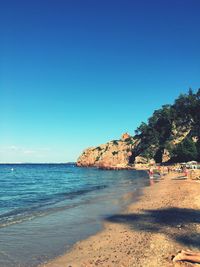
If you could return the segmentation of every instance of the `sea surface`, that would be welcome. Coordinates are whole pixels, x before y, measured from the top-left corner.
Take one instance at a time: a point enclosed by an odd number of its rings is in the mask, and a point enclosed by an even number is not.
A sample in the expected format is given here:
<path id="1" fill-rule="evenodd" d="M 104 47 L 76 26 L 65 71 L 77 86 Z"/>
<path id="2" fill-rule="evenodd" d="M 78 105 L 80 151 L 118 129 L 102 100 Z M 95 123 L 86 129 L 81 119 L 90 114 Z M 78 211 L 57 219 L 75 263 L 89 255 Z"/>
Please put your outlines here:
<path id="1" fill-rule="evenodd" d="M 0 267 L 32 267 L 56 257 L 67 251 L 74 243 L 87 237 L 102 229 L 102 223 L 106 217 L 122 210 L 131 202 L 137 199 L 141 188 L 149 185 L 149 179 L 147 173 L 143 171 L 121 170 L 123 171 L 105 170 L 101 170 L 93 168 L 79 168 L 72 164 L 0 164 Z"/>

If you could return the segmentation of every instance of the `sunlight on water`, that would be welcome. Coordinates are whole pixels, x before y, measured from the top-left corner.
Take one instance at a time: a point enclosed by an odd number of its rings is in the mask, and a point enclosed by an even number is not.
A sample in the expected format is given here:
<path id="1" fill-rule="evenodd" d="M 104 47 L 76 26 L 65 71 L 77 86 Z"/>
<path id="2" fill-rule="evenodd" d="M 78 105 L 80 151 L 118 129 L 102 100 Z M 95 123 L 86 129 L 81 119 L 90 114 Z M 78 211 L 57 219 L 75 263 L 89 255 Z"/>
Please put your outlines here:
<path id="1" fill-rule="evenodd" d="M 109 214 L 113 214 L 121 209 L 133 200 L 133 195 L 129 193 L 149 184 L 148 176 L 145 172 L 131 171 L 110 171 L 94 169 L 78 168 L 72 165 L 62 164 L 40 164 L 27 165 L 0 165 L 0 266 L 12 267 L 20 264 L 20 266 L 35 266 L 42 262 L 61 254 L 77 241 L 90 235 L 101 229 L 103 218 Z"/>

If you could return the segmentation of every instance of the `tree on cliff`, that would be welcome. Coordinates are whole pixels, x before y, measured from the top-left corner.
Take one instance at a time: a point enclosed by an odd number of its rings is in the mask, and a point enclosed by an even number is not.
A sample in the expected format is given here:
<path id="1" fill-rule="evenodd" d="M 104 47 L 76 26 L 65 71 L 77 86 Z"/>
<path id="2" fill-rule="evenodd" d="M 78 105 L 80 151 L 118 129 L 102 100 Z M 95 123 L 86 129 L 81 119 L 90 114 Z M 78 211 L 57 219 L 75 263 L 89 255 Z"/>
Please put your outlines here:
<path id="1" fill-rule="evenodd" d="M 153 115 L 148 119 L 147 123 L 142 122 L 135 132 L 137 134 L 133 137 L 129 136 L 126 134 L 122 136 L 122 140 L 114 140 L 108 144 L 104 150 L 99 147 L 94 148 L 89 154 L 89 155 L 93 154 L 91 158 L 83 153 L 83 157 L 87 163 L 87 166 L 97 164 L 100 159 L 109 152 L 108 147 L 111 144 L 111 155 L 107 158 L 120 158 L 116 156 L 121 151 L 121 162 L 126 162 L 130 164 L 134 163 L 137 156 L 144 157 L 144 161 L 152 159 L 159 163 L 163 161 L 180 162 L 184 162 L 192 160 L 200 160 L 200 88 L 195 94 L 190 88 L 188 92 L 189 93 L 180 95 L 174 102 L 172 105 L 164 105 L 159 109 L 154 111 Z M 119 146 L 119 142 L 122 142 L 122 146 L 120 150 Z M 95 163 L 91 163 L 91 159 L 96 158 L 95 159 Z M 80 159 L 80 164 L 85 165 L 82 164 Z"/>
<path id="2" fill-rule="evenodd" d="M 175 161 L 184 161 L 196 159 L 200 159 L 200 88 L 195 94 L 190 88 L 187 94 L 183 94 L 178 97 L 175 101 L 173 105 L 165 105 L 160 109 L 155 111 L 152 116 L 148 119 L 148 123 L 143 123 L 137 128 L 136 133 L 136 137 L 140 138 L 141 142 L 135 150 L 135 157 L 138 154 L 142 155 L 148 158 L 154 158 L 157 162 L 161 162 L 164 149 L 167 149 L 173 140 L 180 138 L 186 131 L 187 135 L 185 138 L 171 149 L 171 158 Z M 197 137 L 198 142 L 196 144 L 190 137 Z"/>
<path id="3" fill-rule="evenodd" d="M 197 148 L 195 143 L 192 139 L 187 137 L 188 138 L 185 138 L 183 142 L 179 143 L 175 148 L 172 153 L 173 153 L 172 161 L 177 162 L 185 162 L 193 160 L 197 160 L 198 156 Z"/>

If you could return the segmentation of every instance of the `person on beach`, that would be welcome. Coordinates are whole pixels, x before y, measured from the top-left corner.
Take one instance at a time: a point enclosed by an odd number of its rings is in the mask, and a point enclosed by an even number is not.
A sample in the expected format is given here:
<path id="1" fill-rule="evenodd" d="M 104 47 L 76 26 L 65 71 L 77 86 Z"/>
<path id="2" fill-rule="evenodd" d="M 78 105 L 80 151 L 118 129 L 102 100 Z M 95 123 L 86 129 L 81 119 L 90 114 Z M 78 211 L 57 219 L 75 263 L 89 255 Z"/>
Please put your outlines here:
<path id="1" fill-rule="evenodd" d="M 149 170 L 149 176 L 151 180 L 153 177 L 153 169 L 152 166 Z"/>
<path id="2" fill-rule="evenodd" d="M 188 250 L 184 250 L 180 251 L 173 259 L 173 262 L 186 261 L 194 263 L 200 263 L 200 252 L 195 252 Z"/>
<path id="3" fill-rule="evenodd" d="M 187 179 L 188 176 L 188 169 L 186 167 L 184 170 L 184 174 Z"/>

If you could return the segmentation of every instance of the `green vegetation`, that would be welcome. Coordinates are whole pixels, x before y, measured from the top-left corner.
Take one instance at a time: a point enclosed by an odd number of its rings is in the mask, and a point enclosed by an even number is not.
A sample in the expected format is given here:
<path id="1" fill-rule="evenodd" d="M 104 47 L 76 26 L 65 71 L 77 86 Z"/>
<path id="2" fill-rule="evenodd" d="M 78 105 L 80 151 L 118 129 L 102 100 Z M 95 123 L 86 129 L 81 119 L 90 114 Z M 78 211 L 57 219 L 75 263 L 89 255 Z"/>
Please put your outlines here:
<path id="1" fill-rule="evenodd" d="M 133 137 L 128 137 L 130 138 L 126 138 L 124 141 L 129 145 L 134 144 L 134 140 Z"/>
<path id="2" fill-rule="evenodd" d="M 99 161 L 100 157 L 101 156 L 97 156 L 96 159 L 96 161 Z"/>
<path id="3" fill-rule="evenodd" d="M 106 146 L 105 151 L 104 149 L 104 153 L 107 151 L 109 146 Z"/>
<path id="4" fill-rule="evenodd" d="M 118 151 L 114 151 L 112 152 L 113 156 L 114 156 L 118 154 Z"/>
<path id="5" fill-rule="evenodd" d="M 99 151 L 104 150 L 99 146 L 95 148 L 98 150 Z"/>
<path id="6" fill-rule="evenodd" d="M 197 149 L 195 142 L 190 138 L 186 137 L 183 142 L 179 143 L 174 149 L 172 152 L 173 157 L 172 158 L 173 161 L 180 162 L 185 162 L 193 160 L 196 160 L 198 156 Z"/>
<path id="7" fill-rule="evenodd" d="M 118 141 L 117 140 L 113 140 L 113 144 L 116 145 L 118 145 Z"/>
<path id="8" fill-rule="evenodd" d="M 155 111 L 148 121 L 148 123 L 143 123 L 137 128 L 135 137 L 141 140 L 138 146 L 133 149 L 134 156 L 140 155 L 149 158 L 154 158 L 158 162 L 162 162 L 162 156 L 165 149 L 169 150 L 171 161 L 175 162 L 180 161 L 178 162 L 193 160 L 200 160 L 200 88 L 195 94 L 191 88 L 187 94 L 182 94 L 175 101 L 173 105 L 165 105 L 160 109 Z"/>

